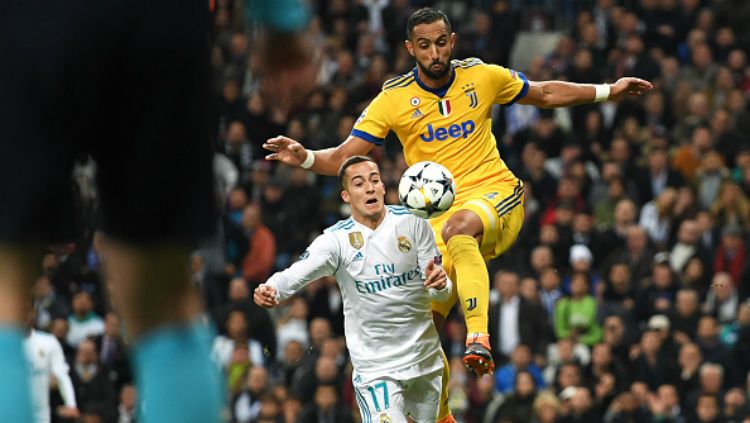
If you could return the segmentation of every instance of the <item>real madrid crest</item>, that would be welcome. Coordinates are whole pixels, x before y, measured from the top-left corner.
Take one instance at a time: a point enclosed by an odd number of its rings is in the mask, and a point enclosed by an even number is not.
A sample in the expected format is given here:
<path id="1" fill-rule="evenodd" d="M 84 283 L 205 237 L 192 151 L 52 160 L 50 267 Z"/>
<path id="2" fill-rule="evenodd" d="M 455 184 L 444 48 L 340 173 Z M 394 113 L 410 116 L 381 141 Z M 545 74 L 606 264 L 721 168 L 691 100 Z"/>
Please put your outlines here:
<path id="1" fill-rule="evenodd" d="M 391 419 L 389 415 L 385 413 L 382 413 L 379 418 L 379 422 L 382 423 L 391 423 Z"/>
<path id="2" fill-rule="evenodd" d="M 398 247 L 401 252 L 406 253 L 410 251 L 412 247 L 410 241 L 404 236 L 399 236 L 398 241 Z"/>
<path id="3" fill-rule="evenodd" d="M 352 232 L 347 235 L 349 235 L 349 239 L 350 245 L 356 249 L 360 249 L 364 244 L 364 240 L 361 232 Z"/>

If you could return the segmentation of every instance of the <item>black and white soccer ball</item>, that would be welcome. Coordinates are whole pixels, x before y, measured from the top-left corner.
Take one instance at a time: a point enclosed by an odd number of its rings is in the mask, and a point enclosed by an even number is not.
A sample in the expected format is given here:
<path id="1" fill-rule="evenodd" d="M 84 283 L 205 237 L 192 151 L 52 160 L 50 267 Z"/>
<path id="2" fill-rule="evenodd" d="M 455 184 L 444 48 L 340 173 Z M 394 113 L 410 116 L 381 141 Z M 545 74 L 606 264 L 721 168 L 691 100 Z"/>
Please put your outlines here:
<path id="1" fill-rule="evenodd" d="M 449 170 L 437 163 L 428 161 L 422 161 L 414 164 L 407 169 L 402 176 L 398 188 L 400 201 L 411 213 L 419 217 L 428 219 L 436 217 L 447 211 L 454 202 L 456 188 L 455 179 Z"/>

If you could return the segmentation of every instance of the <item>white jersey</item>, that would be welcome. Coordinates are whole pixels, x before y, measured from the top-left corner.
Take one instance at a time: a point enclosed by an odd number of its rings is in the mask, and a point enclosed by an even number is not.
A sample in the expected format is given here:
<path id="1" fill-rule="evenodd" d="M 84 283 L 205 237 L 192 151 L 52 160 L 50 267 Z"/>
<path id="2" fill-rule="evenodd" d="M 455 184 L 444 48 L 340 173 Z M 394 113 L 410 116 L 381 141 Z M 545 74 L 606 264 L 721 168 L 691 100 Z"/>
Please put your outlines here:
<path id="1" fill-rule="evenodd" d="M 51 418 L 51 412 L 49 402 L 50 376 L 54 375 L 58 383 L 59 389 L 66 406 L 76 407 L 75 393 L 69 373 L 69 367 L 65 360 L 62 347 L 57 339 L 52 335 L 48 333 L 32 330 L 30 335 L 24 341 L 25 352 L 29 365 L 32 394 L 32 401 L 34 409 L 34 422 L 49 422 Z"/>
<path id="2" fill-rule="evenodd" d="M 349 218 L 325 230 L 290 268 L 273 275 L 267 283 L 277 289 L 277 300 L 284 300 L 312 281 L 325 276 L 335 276 L 341 292 L 345 319 L 345 337 L 355 371 L 366 380 L 386 376 L 396 379 L 408 379 L 425 375 L 443 368 L 439 339 L 432 319 L 431 300 L 446 301 L 451 293 L 452 285 L 449 280 L 446 289 L 430 293 L 424 286 L 425 269 L 429 261 L 439 256 L 432 230 L 427 221 L 412 215 L 401 206 L 387 206 L 386 216 L 375 231 Z"/>

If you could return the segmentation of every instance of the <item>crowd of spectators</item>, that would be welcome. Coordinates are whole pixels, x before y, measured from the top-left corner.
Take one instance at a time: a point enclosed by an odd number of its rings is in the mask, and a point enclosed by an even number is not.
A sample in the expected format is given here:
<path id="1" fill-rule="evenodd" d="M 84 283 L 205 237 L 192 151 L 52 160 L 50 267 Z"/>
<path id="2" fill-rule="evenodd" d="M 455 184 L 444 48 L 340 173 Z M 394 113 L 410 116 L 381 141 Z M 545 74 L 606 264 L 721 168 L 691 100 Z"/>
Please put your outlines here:
<path id="1" fill-rule="evenodd" d="M 506 66 L 520 30 L 565 29 L 552 50 L 536 56 L 523 71 L 530 80 L 557 79 L 595 83 L 632 75 L 653 81 L 656 89 L 641 98 L 552 111 L 517 105 L 493 110 L 494 131 L 503 160 L 526 184 L 526 223 L 514 248 L 488 264 L 492 278 L 490 329 L 498 370 L 480 380 L 461 365 L 466 330 L 459 309 L 448 320 L 440 336 L 451 364 L 450 405 L 458 422 L 748 422 L 750 414 L 750 265 L 747 242 L 750 234 L 750 71 L 750 2 L 739 0 L 585 0 L 573 1 L 464 0 L 438 3 L 449 13 L 458 37 L 454 57 L 476 56 Z M 291 264 L 316 234 L 346 215 L 336 179 L 264 161 L 263 141 L 282 132 L 313 149 L 332 147 L 345 139 L 359 114 L 387 78 L 410 70 L 415 63 L 402 47 L 406 17 L 425 2 L 404 0 L 312 1 L 312 18 L 306 37 L 319 59 L 319 84 L 301 107 L 282 110 L 259 91 L 258 66 L 241 0 L 217 0 L 213 57 L 221 108 L 215 162 L 223 214 L 216 235 L 194 253 L 189 273 L 219 331 L 212 354 L 227 375 L 228 415 L 235 422 L 358 422 L 344 338 L 341 296 L 332 277 L 316 281 L 282 307 L 268 312 L 252 304 L 251 290 L 274 272 Z M 128 341 L 116 314 L 109 310 L 101 275 L 97 235 L 88 227 L 79 243 L 48 252 L 34 286 L 35 325 L 54 334 L 64 346 L 82 413 L 92 421 L 132 421 L 136 395 L 128 361 Z M 391 135 L 375 153 L 388 189 L 387 202 L 397 203 L 395 185 L 406 166 L 398 140 Z M 91 184 L 95 164 L 82 159 L 76 173 L 85 224 L 97 199 Z"/>

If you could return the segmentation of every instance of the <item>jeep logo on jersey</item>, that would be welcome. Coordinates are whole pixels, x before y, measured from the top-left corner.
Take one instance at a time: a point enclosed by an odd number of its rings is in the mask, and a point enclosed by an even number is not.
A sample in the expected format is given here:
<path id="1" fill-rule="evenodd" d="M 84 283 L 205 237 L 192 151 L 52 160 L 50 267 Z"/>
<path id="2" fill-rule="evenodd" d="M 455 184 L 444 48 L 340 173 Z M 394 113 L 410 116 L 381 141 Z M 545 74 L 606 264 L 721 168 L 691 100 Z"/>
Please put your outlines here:
<path id="1" fill-rule="evenodd" d="M 404 236 L 399 236 L 398 241 L 398 248 L 402 253 L 406 253 L 410 251 L 412 247 L 410 241 Z"/>
<path id="2" fill-rule="evenodd" d="M 472 120 L 468 120 L 459 124 L 452 124 L 447 127 L 442 127 L 434 128 L 430 122 L 427 127 L 427 134 L 421 134 L 420 137 L 424 142 L 432 142 L 433 140 L 444 141 L 448 139 L 449 137 L 454 139 L 461 138 L 466 139 L 475 129 L 475 124 Z"/>

